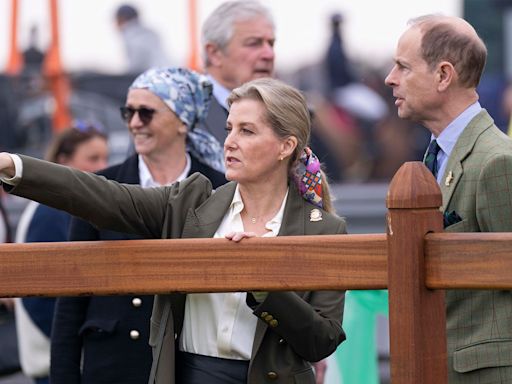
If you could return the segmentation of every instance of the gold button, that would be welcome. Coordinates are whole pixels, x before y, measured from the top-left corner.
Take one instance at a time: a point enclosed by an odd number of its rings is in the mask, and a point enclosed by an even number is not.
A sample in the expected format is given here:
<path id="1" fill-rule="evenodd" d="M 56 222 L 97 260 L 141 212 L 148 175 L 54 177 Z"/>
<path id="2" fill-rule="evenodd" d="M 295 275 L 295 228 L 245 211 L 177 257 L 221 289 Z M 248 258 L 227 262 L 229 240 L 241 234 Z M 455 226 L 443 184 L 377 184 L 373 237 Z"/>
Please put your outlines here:
<path id="1" fill-rule="evenodd" d="M 269 323 L 270 327 L 274 328 L 278 326 L 278 321 L 275 319 L 271 320 Z"/>
<path id="2" fill-rule="evenodd" d="M 267 322 L 268 322 L 272 320 L 273 320 L 273 316 L 272 315 L 268 315 L 263 319 Z"/>
<path id="3" fill-rule="evenodd" d="M 131 330 L 130 333 L 130 337 L 132 340 L 136 340 L 139 339 L 140 335 L 139 331 L 135 330 Z"/>
<path id="4" fill-rule="evenodd" d="M 140 298 L 136 297 L 132 299 L 132 305 L 135 307 L 140 307 L 142 304 L 142 300 Z"/>
<path id="5" fill-rule="evenodd" d="M 264 319 L 268 314 L 268 312 L 262 312 L 260 315 L 260 317 Z"/>
<path id="6" fill-rule="evenodd" d="M 267 373 L 267 377 L 272 380 L 274 380 L 278 378 L 278 374 L 276 372 L 272 371 L 271 371 Z"/>

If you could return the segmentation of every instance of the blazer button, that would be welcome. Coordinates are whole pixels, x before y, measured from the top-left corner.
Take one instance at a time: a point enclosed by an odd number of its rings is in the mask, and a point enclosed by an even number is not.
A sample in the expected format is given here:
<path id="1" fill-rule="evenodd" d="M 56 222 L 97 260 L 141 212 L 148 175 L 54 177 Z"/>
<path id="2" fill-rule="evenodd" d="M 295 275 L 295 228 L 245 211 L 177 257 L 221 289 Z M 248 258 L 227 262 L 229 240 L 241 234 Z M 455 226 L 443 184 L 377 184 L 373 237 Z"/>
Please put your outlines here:
<path id="1" fill-rule="evenodd" d="M 271 320 L 269 323 L 270 327 L 274 328 L 278 326 L 278 321 L 275 319 Z"/>
<path id="2" fill-rule="evenodd" d="M 268 314 L 268 312 L 262 312 L 260 315 L 260 316 L 263 320 Z"/>
<path id="3" fill-rule="evenodd" d="M 135 330 L 131 330 L 130 333 L 130 337 L 132 340 L 136 340 L 139 339 L 140 335 L 139 331 Z"/>
<path id="4" fill-rule="evenodd" d="M 132 299 L 132 303 L 133 307 L 140 307 L 142 304 L 142 300 L 140 298 L 136 297 Z"/>
<path id="5" fill-rule="evenodd" d="M 280 338 L 278 342 L 280 344 L 285 344 L 285 340 L 282 338 Z"/>
<path id="6" fill-rule="evenodd" d="M 273 371 L 270 371 L 267 373 L 267 377 L 271 380 L 276 380 L 278 378 L 278 374 L 277 373 Z"/>
<path id="7" fill-rule="evenodd" d="M 268 315 L 263 319 L 267 322 L 271 322 L 269 321 L 273 320 L 273 316 L 272 315 Z"/>

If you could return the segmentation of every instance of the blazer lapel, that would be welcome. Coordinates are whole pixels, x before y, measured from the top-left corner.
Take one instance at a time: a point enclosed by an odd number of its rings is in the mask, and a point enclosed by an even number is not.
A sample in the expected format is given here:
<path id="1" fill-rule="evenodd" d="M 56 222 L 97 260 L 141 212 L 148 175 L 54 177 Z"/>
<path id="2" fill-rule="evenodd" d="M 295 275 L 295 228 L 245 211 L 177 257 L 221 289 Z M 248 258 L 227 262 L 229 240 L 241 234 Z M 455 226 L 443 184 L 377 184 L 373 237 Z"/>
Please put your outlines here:
<path id="1" fill-rule="evenodd" d="M 211 238 L 220 225 L 224 216 L 232 201 L 236 186 L 236 182 L 230 182 L 218 188 L 207 201 L 196 209 L 188 212 L 182 235 L 183 238 Z"/>
<path id="2" fill-rule="evenodd" d="M 298 192 L 292 182 L 290 185 L 282 222 L 278 236 L 284 236 L 305 235 L 305 219 L 304 215 L 305 207 L 305 201 L 298 193 Z M 255 356 L 260 346 L 266 331 L 268 329 L 268 325 L 262 321 L 258 321 L 257 323 L 253 345 L 252 352 L 252 356 Z"/>
<path id="3" fill-rule="evenodd" d="M 450 202 L 457 185 L 463 174 L 463 168 L 462 163 L 466 157 L 470 154 L 477 140 L 481 133 L 493 125 L 493 120 L 486 110 L 483 110 L 475 116 L 464 130 L 457 141 L 448 161 L 447 165 L 440 187 L 442 194 L 443 205 L 441 209 L 443 213 L 449 205 Z"/>

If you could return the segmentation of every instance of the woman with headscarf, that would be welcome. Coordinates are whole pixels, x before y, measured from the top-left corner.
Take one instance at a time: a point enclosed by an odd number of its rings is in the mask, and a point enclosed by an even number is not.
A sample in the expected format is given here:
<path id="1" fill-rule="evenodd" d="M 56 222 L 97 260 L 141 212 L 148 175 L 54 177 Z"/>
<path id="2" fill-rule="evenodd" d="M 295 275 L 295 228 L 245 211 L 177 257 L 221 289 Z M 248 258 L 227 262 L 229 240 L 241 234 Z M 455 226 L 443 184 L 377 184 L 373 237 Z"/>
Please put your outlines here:
<path id="1" fill-rule="evenodd" d="M 224 151 L 227 179 L 232 181 L 213 191 L 210 182 L 199 173 L 169 187 L 147 189 L 108 181 L 100 177 L 47 163 L 24 156 L 0 153 L 0 180 L 11 185 L 5 188 L 13 193 L 55 205 L 93 222 L 98 226 L 137 233 L 147 237 L 162 238 L 226 238 L 236 241 L 255 236 L 267 237 L 301 235 L 345 234 L 345 222 L 333 213 L 327 181 L 317 158 L 307 146 L 310 133 L 310 119 L 306 101 L 298 90 L 274 79 L 258 79 L 245 84 L 232 92 L 228 100 L 230 107 Z M 311 364 L 330 355 L 345 338 L 341 325 L 344 299 L 343 292 L 335 291 L 293 292 L 278 291 L 187 294 L 173 293 L 156 296 L 151 320 L 150 343 L 153 348 L 153 363 L 149 383 L 164 384 L 246 384 L 258 384 L 266 382 L 315 384 L 315 378 Z"/>
<path id="2" fill-rule="evenodd" d="M 107 178 L 129 184 L 136 184 L 146 188 L 167 185 L 183 180 L 192 173 L 199 172 L 209 178 L 215 188 L 226 182 L 223 172 L 222 148 L 208 133 L 197 128 L 196 124 L 205 118 L 210 100 L 211 87 L 202 75 L 180 68 L 160 68 L 149 70 L 138 76 L 128 90 L 126 104 L 120 110 L 133 140 L 136 153 L 122 163 L 99 173 Z M 67 297 L 59 298 L 56 307 L 54 329 L 52 334 L 51 369 L 51 384 L 147 384 L 152 359 L 150 347 L 148 343 L 150 318 L 154 296 L 142 295 L 123 296 Z M 143 236 L 97 229 L 81 219 L 73 219 L 69 239 L 79 241 L 137 239 Z"/>

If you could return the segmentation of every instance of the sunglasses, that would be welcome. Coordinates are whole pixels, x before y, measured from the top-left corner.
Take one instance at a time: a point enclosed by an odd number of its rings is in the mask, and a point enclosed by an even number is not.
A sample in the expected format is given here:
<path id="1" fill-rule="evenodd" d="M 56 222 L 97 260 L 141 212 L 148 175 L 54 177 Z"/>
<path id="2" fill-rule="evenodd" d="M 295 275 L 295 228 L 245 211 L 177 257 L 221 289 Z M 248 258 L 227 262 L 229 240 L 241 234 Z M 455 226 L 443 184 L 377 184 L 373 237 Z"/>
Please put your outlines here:
<path id="1" fill-rule="evenodd" d="M 138 108 L 134 108 L 126 106 L 120 107 L 121 118 L 128 124 L 132 119 L 136 112 L 137 113 L 142 123 L 146 125 L 150 123 L 153 117 L 156 110 L 149 108 L 144 107 Z"/>

